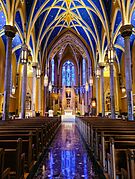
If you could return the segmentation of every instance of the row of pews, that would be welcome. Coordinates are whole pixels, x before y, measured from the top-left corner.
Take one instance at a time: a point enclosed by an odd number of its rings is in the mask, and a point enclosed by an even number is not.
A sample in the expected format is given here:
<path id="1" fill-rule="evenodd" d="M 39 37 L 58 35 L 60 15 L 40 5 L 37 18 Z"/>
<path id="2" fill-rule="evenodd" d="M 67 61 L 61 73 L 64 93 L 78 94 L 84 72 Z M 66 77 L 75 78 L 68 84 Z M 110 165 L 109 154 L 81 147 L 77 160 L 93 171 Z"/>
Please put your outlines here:
<path id="1" fill-rule="evenodd" d="M 48 117 L 40 117 L 38 118 L 31 118 L 23 120 L 24 119 L 5 121 L 0 121 L 0 179 L 12 178 L 16 179 L 20 179 L 27 178 L 24 176 L 32 171 L 34 167 L 41 158 L 41 157 L 45 151 L 48 147 L 51 141 L 60 125 L 61 121 L 62 120 L 58 117 L 46 118 Z"/>
<path id="2" fill-rule="evenodd" d="M 78 128 L 84 139 L 87 145 L 97 162 L 101 167 L 104 174 L 105 178 L 114 179 L 135 179 L 135 121 L 116 120 L 112 119 L 91 117 L 77 117 L 76 119 L 76 123 Z"/>

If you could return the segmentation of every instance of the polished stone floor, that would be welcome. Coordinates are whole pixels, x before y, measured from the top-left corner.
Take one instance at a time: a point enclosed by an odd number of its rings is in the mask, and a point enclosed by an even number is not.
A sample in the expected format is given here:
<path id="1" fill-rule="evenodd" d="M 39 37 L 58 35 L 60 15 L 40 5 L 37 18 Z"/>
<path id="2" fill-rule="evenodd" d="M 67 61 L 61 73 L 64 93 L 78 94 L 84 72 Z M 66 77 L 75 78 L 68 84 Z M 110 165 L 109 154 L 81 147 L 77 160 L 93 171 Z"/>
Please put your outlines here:
<path id="1" fill-rule="evenodd" d="M 77 129 L 73 123 L 63 123 L 60 128 L 58 132 L 51 145 L 47 154 L 43 159 L 34 177 L 34 179 L 79 179 L 83 178 L 88 179 L 92 179 L 97 178 L 94 171 L 92 162 L 91 161 L 87 154 L 86 150 Z"/>

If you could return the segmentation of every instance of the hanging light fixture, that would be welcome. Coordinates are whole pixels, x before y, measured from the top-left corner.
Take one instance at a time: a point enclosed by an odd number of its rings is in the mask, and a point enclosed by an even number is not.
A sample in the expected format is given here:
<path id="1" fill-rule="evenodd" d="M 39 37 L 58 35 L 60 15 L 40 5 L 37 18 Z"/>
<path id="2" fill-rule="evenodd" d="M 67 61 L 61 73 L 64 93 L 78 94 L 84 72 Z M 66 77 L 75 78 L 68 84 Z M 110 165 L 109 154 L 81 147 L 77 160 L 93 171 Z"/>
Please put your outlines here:
<path id="1" fill-rule="evenodd" d="M 126 88 L 123 86 L 121 89 L 123 94 L 124 93 L 126 92 Z"/>
<path id="2" fill-rule="evenodd" d="M 31 64 L 32 62 L 32 57 L 31 52 L 32 51 L 28 50 L 28 64 Z"/>
<path id="3" fill-rule="evenodd" d="M 21 52 L 20 61 L 22 64 L 26 64 L 28 61 L 28 48 L 26 44 L 25 43 L 22 45 Z"/>
<path id="4" fill-rule="evenodd" d="M 94 99 L 93 98 L 91 104 L 94 109 L 96 106 L 96 100 Z"/>
<path id="5" fill-rule="evenodd" d="M 12 89 L 12 93 L 14 96 L 15 92 L 15 86 L 13 84 Z"/>
<path id="6" fill-rule="evenodd" d="M 85 88 L 86 92 L 88 92 L 89 86 L 87 81 L 86 80 Z"/>
<path id="7" fill-rule="evenodd" d="M 91 75 L 89 81 L 90 86 L 94 85 L 93 84 L 93 79 Z"/>
<path id="8" fill-rule="evenodd" d="M 108 61 L 110 64 L 114 62 L 114 61 L 115 54 L 113 44 L 111 43 L 109 48 L 108 49 Z"/>
<path id="9" fill-rule="evenodd" d="M 37 72 L 36 76 L 38 77 L 36 78 L 40 78 L 41 74 L 41 70 L 39 65 L 38 64 Z"/>
<path id="10" fill-rule="evenodd" d="M 48 85 L 48 78 L 47 74 L 45 74 L 44 79 L 44 86 L 47 87 Z"/>
<path id="11" fill-rule="evenodd" d="M 48 88 L 49 92 L 53 91 L 52 90 L 52 84 L 50 80 Z"/>
<path id="12" fill-rule="evenodd" d="M 96 77 L 99 78 L 101 74 L 101 72 L 99 66 L 97 66 L 96 73 Z"/>

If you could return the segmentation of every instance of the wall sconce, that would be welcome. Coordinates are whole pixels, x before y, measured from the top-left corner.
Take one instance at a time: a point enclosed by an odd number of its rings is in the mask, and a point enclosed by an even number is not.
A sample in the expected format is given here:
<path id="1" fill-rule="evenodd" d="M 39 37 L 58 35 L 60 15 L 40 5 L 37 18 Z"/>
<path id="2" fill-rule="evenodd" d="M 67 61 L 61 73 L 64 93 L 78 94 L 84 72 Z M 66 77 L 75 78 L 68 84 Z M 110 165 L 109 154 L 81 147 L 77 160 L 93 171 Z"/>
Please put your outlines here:
<path id="1" fill-rule="evenodd" d="M 38 66 L 37 71 L 37 75 L 36 73 L 37 78 L 40 78 L 41 74 L 40 66 Z"/>
<path id="2" fill-rule="evenodd" d="M 89 86 L 87 81 L 86 80 L 85 88 L 86 92 L 88 92 Z"/>
<path id="3" fill-rule="evenodd" d="M 50 80 L 48 88 L 49 92 L 53 91 L 52 90 L 52 84 Z"/>
<path id="4" fill-rule="evenodd" d="M 14 96 L 15 92 L 15 86 L 13 84 L 12 89 L 12 93 Z"/>
<path id="5" fill-rule="evenodd" d="M 32 62 L 32 57 L 31 52 L 32 51 L 28 50 L 28 64 L 31 64 Z"/>
<path id="6" fill-rule="evenodd" d="M 101 72 L 99 66 L 97 66 L 96 73 L 96 77 L 99 78 L 101 74 Z"/>
<path id="7" fill-rule="evenodd" d="M 115 54 L 113 44 L 111 43 L 109 48 L 108 49 L 108 61 L 111 65 L 114 61 Z"/>
<path id="8" fill-rule="evenodd" d="M 20 61 L 22 64 L 26 64 L 28 61 L 28 48 L 26 44 L 25 43 L 22 45 L 21 52 Z"/>
<path id="9" fill-rule="evenodd" d="M 122 88 L 121 86 L 122 93 L 125 93 L 126 92 L 126 88 L 123 86 Z"/>
<path id="10" fill-rule="evenodd" d="M 89 81 L 90 86 L 94 85 L 93 84 L 93 79 L 91 75 Z"/>
<path id="11" fill-rule="evenodd" d="M 94 98 L 91 103 L 93 109 L 94 108 L 96 107 L 96 102 Z"/>
<path id="12" fill-rule="evenodd" d="M 48 78 L 47 74 L 45 74 L 44 79 L 44 86 L 47 87 L 48 85 Z"/>

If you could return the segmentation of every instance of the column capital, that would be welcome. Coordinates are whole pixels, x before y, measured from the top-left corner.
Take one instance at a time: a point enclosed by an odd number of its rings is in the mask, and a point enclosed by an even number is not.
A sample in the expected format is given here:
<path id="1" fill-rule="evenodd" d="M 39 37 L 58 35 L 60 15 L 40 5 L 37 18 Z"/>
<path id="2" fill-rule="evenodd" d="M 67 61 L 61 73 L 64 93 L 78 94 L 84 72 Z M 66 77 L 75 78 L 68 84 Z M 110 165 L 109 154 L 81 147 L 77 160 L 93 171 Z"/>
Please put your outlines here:
<path id="1" fill-rule="evenodd" d="M 98 64 L 101 69 L 103 69 L 105 66 L 105 62 L 99 62 Z"/>
<path id="2" fill-rule="evenodd" d="M 3 28 L 6 36 L 9 37 L 14 38 L 17 31 L 16 27 L 9 25 L 5 25 Z"/>
<path id="3" fill-rule="evenodd" d="M 133 26 L 130 24 L 125 25 L 121 26 L 120 31 L 121 35 L 123 38 L 128 37 L 130 37 L 132 33 Z"/>
<path id="4" fill-rule="evenodd" d="M 32 64 L 32 68 L 36 68 L 35 69 L 38 67 L 38 63 L 37 62 L 33 62 Z"/>

